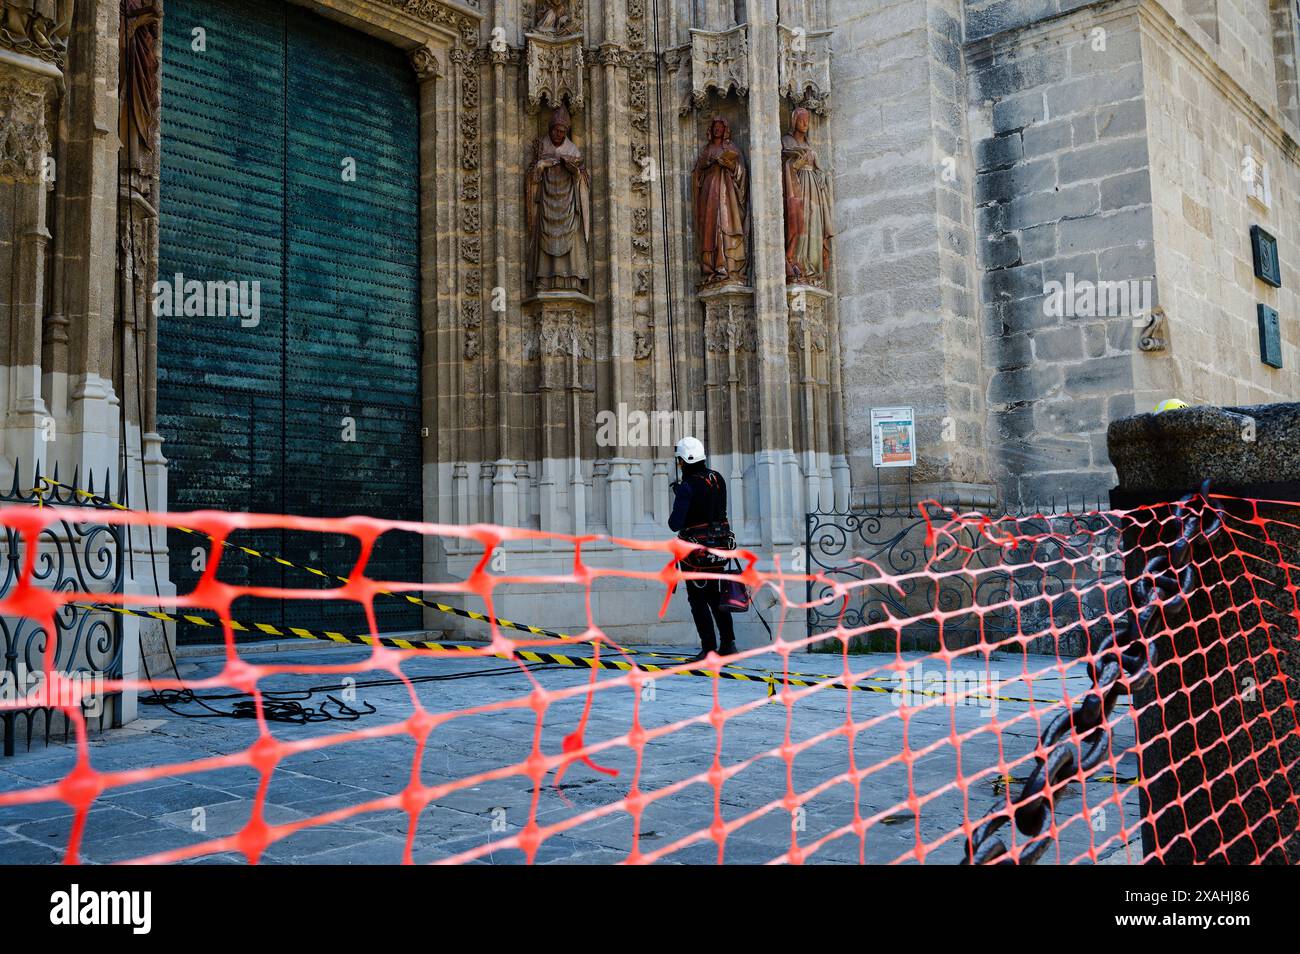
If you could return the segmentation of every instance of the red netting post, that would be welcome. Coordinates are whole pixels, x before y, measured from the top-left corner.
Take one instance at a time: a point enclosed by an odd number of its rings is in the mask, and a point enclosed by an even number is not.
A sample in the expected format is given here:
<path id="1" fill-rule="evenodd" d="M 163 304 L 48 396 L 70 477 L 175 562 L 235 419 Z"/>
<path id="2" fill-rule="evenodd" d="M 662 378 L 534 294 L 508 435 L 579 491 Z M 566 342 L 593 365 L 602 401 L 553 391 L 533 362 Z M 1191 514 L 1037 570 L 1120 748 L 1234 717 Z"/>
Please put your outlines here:
<path id="1" fill-rule="evenodd" d="M 1300 747 L 1295 706 L 1300 680 L 1300 630 L 1296 596 L 1300 575 L 1300 403 L 1236 408 L 1201 407 L 1127 418 L 1111 423 L 1107 442 L 1119 480 L 1111 504 L 1123 510 L 1122 547 L 1130 610 L 1122 617 L 1141 634 L 1154 676 L 1134 693 L 1144 857 L 1149 863 L 1300 862 Z M 1208 496 L 1198 491 L 1209 480 Z"/>

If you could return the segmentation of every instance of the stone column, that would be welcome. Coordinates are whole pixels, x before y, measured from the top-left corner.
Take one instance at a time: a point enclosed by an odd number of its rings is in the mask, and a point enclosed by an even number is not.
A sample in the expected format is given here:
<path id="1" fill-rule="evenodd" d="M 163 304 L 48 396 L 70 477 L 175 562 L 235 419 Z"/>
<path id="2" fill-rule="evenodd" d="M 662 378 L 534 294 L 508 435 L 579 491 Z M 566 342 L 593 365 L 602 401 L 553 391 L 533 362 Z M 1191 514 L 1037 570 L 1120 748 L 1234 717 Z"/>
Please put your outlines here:
<path id="1" fill-rule="evenodd" d="M 47 115 L 61 75 L 58 66 L 37 57 L 0 47 L 0 287 L 7 289 L 0 310 L 5 319 L 6 337 L 0 396 L 4 411 L 3 459 L 0 476 L 6 487 L 13 476 L 9 471 L 15 461 L 21 462 L 20 481 L 31 481 L 35 467 L 45 468 L 47 443 L 52 422 L 41 394 L 42 320 L 44 310 L 46 251 L 50 238 L 47 222 L 47 194 L 51 178 L 50 143 Z"/>
<path id="2" fill-rule="evenodd" d="M 448 117 L 442 97 L 448 84 L 442 81 L 447 71 L 438 49 L 424 45 L 411 52 L 410 61 L 419 85 L 420 132 L 419 137 L 420 187 L 421 334 L 423 342 L 421 376 L 422 416 L 422 454 L 424 519 L 430 522 L 449 521 L 454 517 L 450 511 L 451 467 L 446 449 L 452 442 L 448 427 L 440 425 L 442 409 L 447 406 L 449 333 L 447 315 L 450 309 L 447 281 L 444 276 L 450 253 L 449 228 L 445 221 L 450 200 L 449 176 L 439 176 L 441 152 L 447 152 L 447 137 L 438 135 Z M 446 549 L 437 535 L 423 535 L 423 578 L 436 579 L 446 572 Z M 425 627 L 435 628 L 442 622 L 432 610 L 423 613 Z"/>
<path id="3" fill-rule="evenodd" d="M 790 492 L 784 467 L 793 451 L 790 408 L 786 285 L 785 280 L 783 199 L 781 179 L 781 115 L 777 76 L 771 65 L 777 62 L 778 48 L 776 0 L 746 0 L 750 58 L 748 103 L 750 143 L 752 262 L 762 437 L 755 454 L 758 485 L 758 508 L 762 546 L 769 550 L 794 542 Z"/>
<path id="4" fill-rule="evenodd" d="M 64 462 L 80 464 L 82 470 L 107 467 L 118 470 L 121 402 L 114 384 L 114 366 L 119 216 L 119 3 L 102 1 L 77 3 L 69 46 L 65 110 L 67 135 L 59 185 L 63 217 L 59 222 L 62 258 L 60 268 L 62 310 L 68 321 L 68 421 L 59 443 L 59 456 Z M 157 492 L 166 492 L 160 481 Z"/>
<path id="5" fill-rule="evenodd" d="M 1109 454 L 1120 479 L 1111 504 L 1126 511 L 1121 530 L 1126 575 L 1135 605 L 1144 603 L 1139 582 L 1148 559 L 1167 553 L 1181 523 L 1172 502 L 1210 480 L 1208 507 L 1201 501 L 1200 530 L 1190 537 L 1186 606 L 1164 605 L 1144 627 L 1156 677 L 1133 697 L 1139 742 L 1144 856 L 1168 864 L 1300 861 L 1300 743 L 1294 706 L 1300 694 L 1300 616 L 1295 597 L 1300 569 L 1300 403 L 1233 408 L 1202 407 L 1120 419 L 1108 427 Z"/>
<path id="6" fill-rule="evenodd" d="M 520 512 L 515 460 L 511 456 L 509 417 L 514 402 L 512 395 L 516 386 L 510 375 L 518 373 L 518 365 L 510 359 L 511 346 L 510 309 L 497 310 L 493 296 L 496 325 L 496 359 L 497 457 L 494 468 L 491 520 L 509 526 L 519 526 Z M 512 91 L 505 71 L 511 58 L 510 48 L 494 43 L 489 49 L 497 108 L 493 111 L 494 133 L 492 145 L 493 167 L 493 189 L 498 199 L 493 203 L 495 287 L 504 290 L 509 287 L 507 258 L 510 228 L 506 219 L 507 207 L 500 190 L 507 181 L 506 162 L 507 142 L 505 105 Z"/>

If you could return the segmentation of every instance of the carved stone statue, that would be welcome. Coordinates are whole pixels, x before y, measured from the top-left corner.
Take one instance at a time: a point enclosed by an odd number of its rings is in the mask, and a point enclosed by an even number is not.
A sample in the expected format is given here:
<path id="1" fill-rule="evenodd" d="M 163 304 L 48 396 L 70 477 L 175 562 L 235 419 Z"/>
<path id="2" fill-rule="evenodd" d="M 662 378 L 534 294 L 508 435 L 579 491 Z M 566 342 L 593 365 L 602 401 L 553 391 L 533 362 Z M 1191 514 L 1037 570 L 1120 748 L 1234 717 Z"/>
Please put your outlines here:
<path id="1" fill-rule="evenodd" d="M 159 30 L 161 18 L 157 0 L 121 0 L 121 45 L 120 50 L 122 75 L 120 134 L 122 142 L 128 146 L 130 155 L 138 150 L 152 151 L 158 111 Z"/>
<path id="2" fill-rule="evenodd" d="M 541 0 L 535 30 L 539 32 L 560 34 L 569 32 L 573 24 L 569 11 L 569 0 Z"/>
<path id="3" fill-rule="evenodd" d="M 715 117 L 710 124 L 709 139 L 701 151 L 694 168 L 692 182 L 693 189 L 695 233 L 702 271 L 702 287 L 731 283 L 744 284 L 747 264 L 747 174 L 743 156 L 732 142 L 728 123 L 722 117 Z"/>
<path id="4" fill-rule="evenodd" d="M 0 0 L 4 4 L 0 10 L 0 45 L 51 61 L 60 61 L 65 53 L 72 22 L 73 0 Z"/>
<path id="5" fill-rule="evenodd" d="M 786 273 L 788 282 L 818 286 L 823 285 L 829 272 L 831 239 L 833 234 L 829 176 L 819 167 L 817 154 L 808 141 L 810 112 L 801 106 L 792 113 L 790 130 L 782 139 L 783 187 L 785 203 Z"/>
<path id="6" fill-rule="evenodd" d="M 590 177 L 581 152 L 568 136 L 572 124 L 567 111 L 562 105 L 554 111 L 548 136 L 538 138 L 534 144 L 533 157 L 527 176 L 526 204 L 530 239 L 527 267 L 528 279 L 536 291 L 565 290 L 585 291 L 590 275 Z"/>

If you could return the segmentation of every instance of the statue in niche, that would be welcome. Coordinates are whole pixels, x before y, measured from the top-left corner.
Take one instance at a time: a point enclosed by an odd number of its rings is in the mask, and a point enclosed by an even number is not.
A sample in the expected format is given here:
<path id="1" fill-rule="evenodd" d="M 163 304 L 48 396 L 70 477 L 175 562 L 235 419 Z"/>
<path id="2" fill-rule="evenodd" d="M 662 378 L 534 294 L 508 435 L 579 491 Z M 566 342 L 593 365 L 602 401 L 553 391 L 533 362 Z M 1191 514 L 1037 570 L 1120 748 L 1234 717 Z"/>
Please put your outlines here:
<path id="1" fill-rule="evenodd" d="M 526 204 L 530 241 L 526 276 L 536 291 L 570 290 L 584 291 L 590 276 L 589 251 L 591 218 L 590 209 L 590 178 L 581 152 L 569 137 L 571 123 L 567 109 L 561 106 L 554 110 L 548 136 L 538 138 L 534 144 L 533 157 L 527 176 Z"/>
<path id="2" fill-rule="evenodd" d="M 120 132 L 121 142 L 127 146 L 129 155 L 137 155 L 140 151 L 151 152 L 156 128 L 158 104 L 159 32 L 161 16 L 157 0 L 121 0 L 121 32 L 120 61 L 123 74 L 121 89 Z"/>
<path id="3" fill-rule="evenodd" d="M 829 178 L 819 165 L 816 152 L 809 142 L 810 111 L 800 106 L 792 112 L 790 130 L 782 139 L 783 188 L 785 201 L 786 273 L 788 282 L 818 286 L 823 285 L 829 272 L 832 230 L 832 210 Z"/>
<path id="4" fill-rule="evenodd" d="M 572 19 L 569 12 L 569 0 L 542 0 L 541 7 L 535 26 L 535 31 L 543 33 L 563 34 L 568 32 L 572 26 Z"/>
<path id="5" fill-rule="evenodd" d="M 747 174 L 743 156 L 731 140 L 730 128 L 725 119 L 715 116 L 710 125 L 709 139 L 699 154 L 692 178 L 696 239 L 703 276 L 701 286 L 708 287 L 729 283 L 744 284 L 747 262 Z"/>

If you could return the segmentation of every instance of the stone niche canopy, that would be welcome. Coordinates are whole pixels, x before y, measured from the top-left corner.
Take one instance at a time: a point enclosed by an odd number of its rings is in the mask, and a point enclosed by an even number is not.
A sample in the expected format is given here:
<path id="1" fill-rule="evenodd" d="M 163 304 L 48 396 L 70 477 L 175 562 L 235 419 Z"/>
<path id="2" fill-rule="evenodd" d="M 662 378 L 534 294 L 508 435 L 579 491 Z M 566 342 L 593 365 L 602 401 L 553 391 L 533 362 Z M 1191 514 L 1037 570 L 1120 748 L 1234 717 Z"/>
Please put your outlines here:
<path id="1" fill-rule="evenodd" d="M 724 31 L 691 30 L 692 102 L 697 109 L 702 109 L 707 105 L 710 92 L 715 91 L 723 98 L 733 91 L 740 97 L 747 97 L 749 90 L 749 37 L 747 25 L 741 25 Z"/>
<path id="2" fill-rule="evenodd" d="M 584 80 L 585 61 L 581 34 L 561 36 L 543 33 L 527 33 L 528 102 L 534 110 L 548 103 L 552 106 L 567 104 L 571 110 L 581 110 L 585 107 Z"/>
<path id="3" fill-rule="evenodd" d="M 779 93 L 796 105 L 801 105 L 819 114 L 826 114 L 830 95 L 830 42 L 833 31 L 809 32 L 800 28 L 791 28 L 781 24 L 778 28 L 779 43 L 778 66 Z"/>

